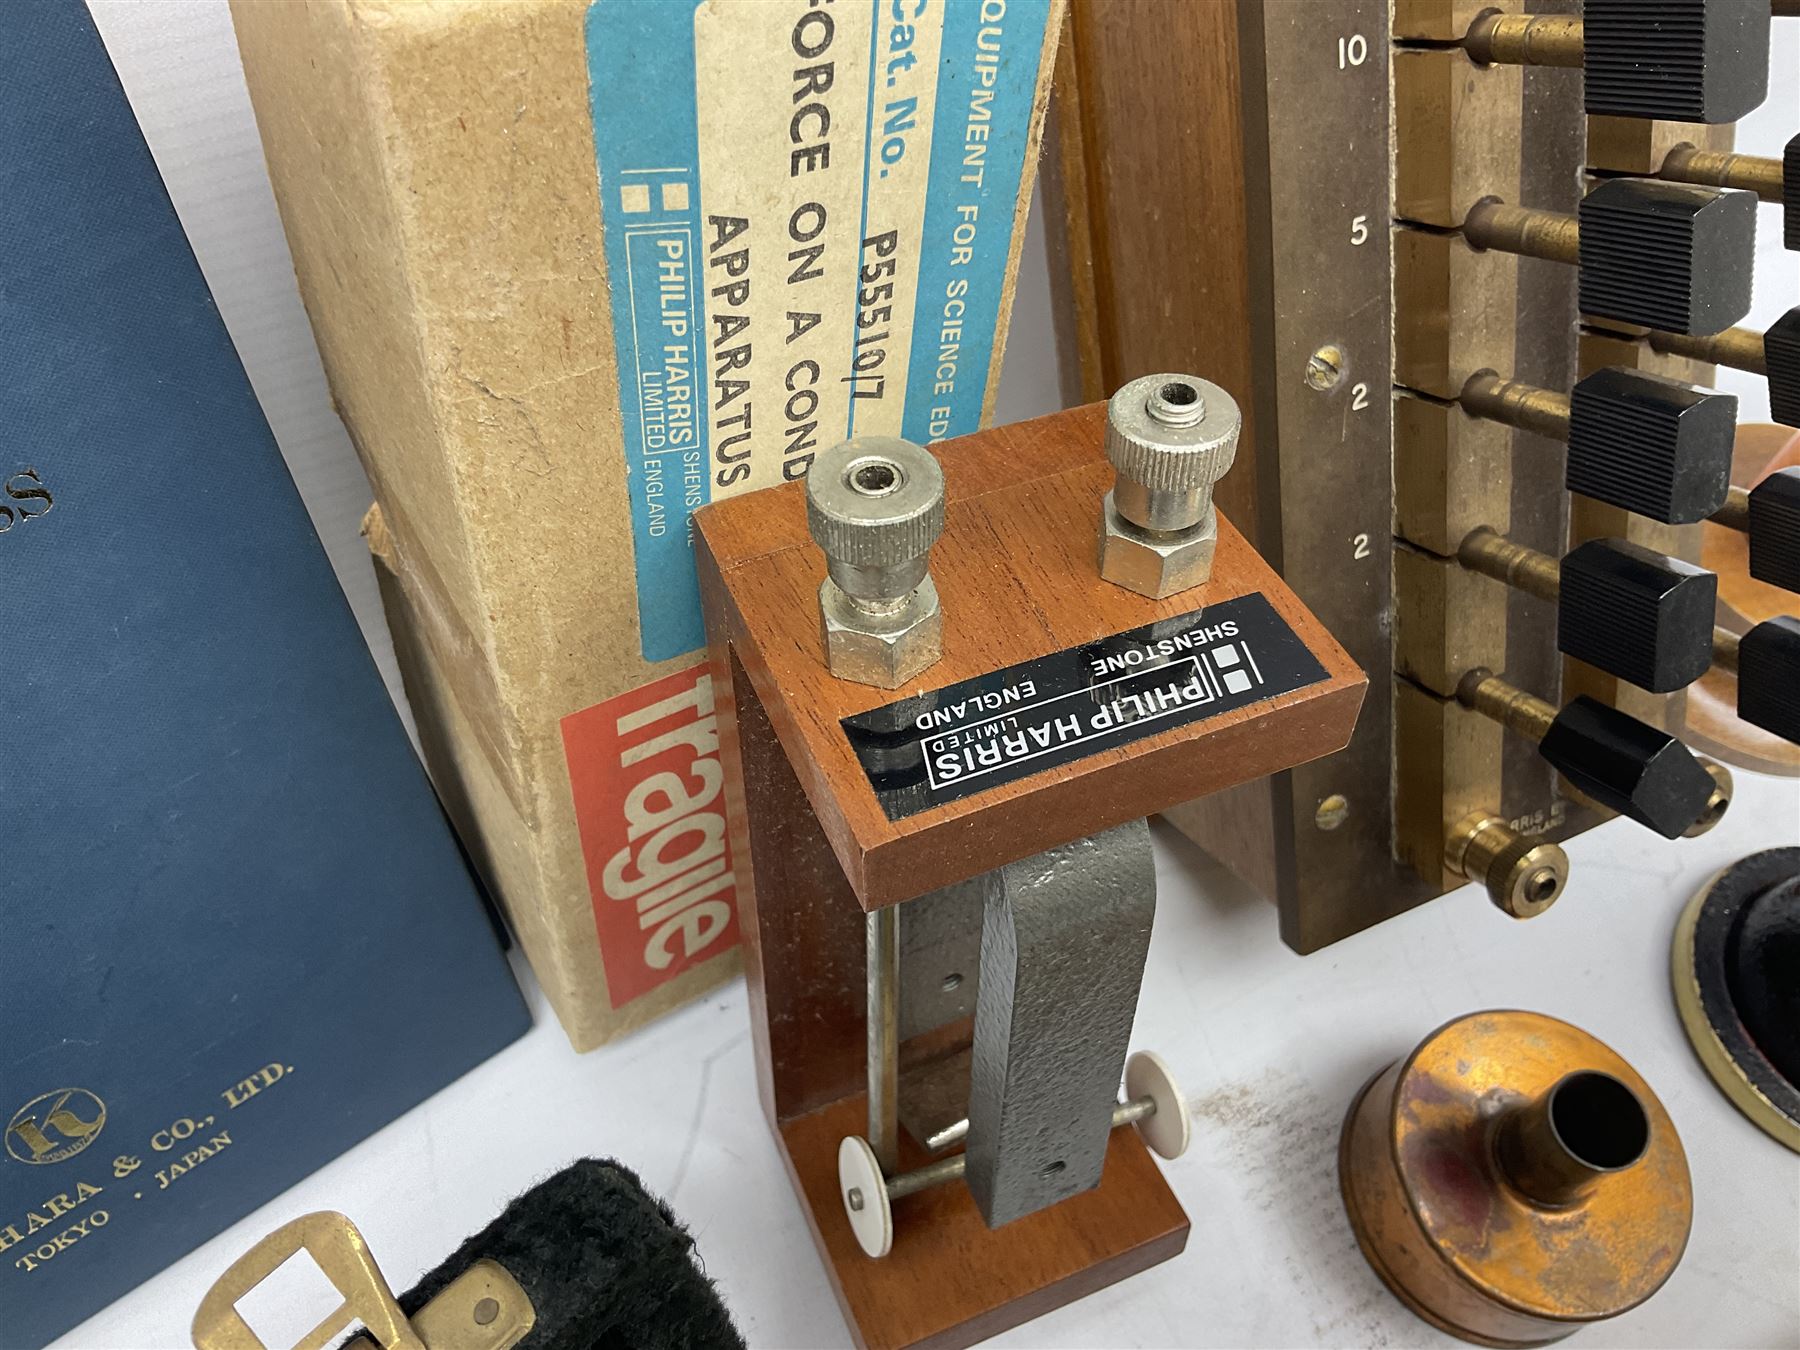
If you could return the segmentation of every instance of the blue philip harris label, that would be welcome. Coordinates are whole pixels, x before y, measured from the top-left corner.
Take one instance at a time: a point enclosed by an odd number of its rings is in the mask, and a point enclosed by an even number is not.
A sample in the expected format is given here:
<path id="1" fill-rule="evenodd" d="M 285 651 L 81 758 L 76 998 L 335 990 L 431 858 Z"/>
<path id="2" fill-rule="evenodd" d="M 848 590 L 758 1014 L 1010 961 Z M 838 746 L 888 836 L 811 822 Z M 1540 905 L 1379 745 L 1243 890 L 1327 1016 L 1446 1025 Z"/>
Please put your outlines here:
<path id="1" fill-rule="evenodd" d="M 996 344 L 1021 196 L 1061 0 L 597 0 L 585 20 L 591 95 L 631 499 L 643 657 L 655 662 L 704 645 L 688 519 L 706 501 L 804 476 L 817 452 L 852 434 L 887 434 L 927 442 L 977 430 L 998 372 Z"/>

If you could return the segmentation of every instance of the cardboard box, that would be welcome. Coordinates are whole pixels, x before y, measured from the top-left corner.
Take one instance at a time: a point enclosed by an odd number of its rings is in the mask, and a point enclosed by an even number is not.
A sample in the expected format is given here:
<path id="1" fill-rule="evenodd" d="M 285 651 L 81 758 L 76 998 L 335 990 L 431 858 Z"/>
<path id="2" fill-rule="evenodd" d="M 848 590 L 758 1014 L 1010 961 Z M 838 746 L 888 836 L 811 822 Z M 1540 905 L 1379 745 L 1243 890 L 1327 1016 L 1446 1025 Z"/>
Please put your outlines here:
<path id="1" fill-rule="evenodd" d="M 234 19 L 277 197 L 335 397 L 372 480 L 382 514 L 373 534 L 431 765 L 575 1045 L 589 1048 L 695 995 L 735 971 L 736 918 L 687 516 L 700 503 L 803 474 L 813 455 L 854 431 L 932 440 L 976 429 L 992 406 L 1063 0 L 911 0 L 901 5 L 825 0 L 609 0 L 458 4 L 360 0 L 234 0 Z"/>

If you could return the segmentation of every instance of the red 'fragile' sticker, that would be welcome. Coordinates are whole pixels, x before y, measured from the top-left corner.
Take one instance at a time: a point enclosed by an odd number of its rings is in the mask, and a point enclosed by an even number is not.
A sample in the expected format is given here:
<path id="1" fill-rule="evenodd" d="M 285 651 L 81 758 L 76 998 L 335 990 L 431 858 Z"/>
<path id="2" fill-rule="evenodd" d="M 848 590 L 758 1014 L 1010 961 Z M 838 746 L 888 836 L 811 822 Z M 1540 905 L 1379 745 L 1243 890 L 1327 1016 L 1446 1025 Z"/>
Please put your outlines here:
<path id="1" fill-rule="evenodd" d="M 711 676 L 703 662 L 562 719 L 563 738 L 610 999 L 616 1009 L 737 944 L 739 933 Z"/>

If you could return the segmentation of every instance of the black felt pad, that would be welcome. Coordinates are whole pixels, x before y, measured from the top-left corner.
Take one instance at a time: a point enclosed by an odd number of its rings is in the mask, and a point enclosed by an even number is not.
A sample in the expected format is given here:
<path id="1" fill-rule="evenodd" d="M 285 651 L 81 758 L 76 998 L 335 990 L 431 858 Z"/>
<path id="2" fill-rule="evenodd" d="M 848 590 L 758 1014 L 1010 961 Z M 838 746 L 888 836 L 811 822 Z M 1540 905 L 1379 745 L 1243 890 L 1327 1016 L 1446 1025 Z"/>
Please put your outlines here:
<path id="1" fill-rule="evenodd" d="M 472 1238 L 398 1300 L 409 1318 L 477 1260 L 492 1259 L 509 1271 L 528 1294 L 536 1310 L 536 1323 L 520 1350 L 744 1350 L 744 1343 L 713 1284 L 701 1269 L 692 1238 L 665 1204 L 649 1195 L 633 1172 L 612 1161 L 585 1159 L 570 1166 L 513 1201 L 494 1223 Z"/>

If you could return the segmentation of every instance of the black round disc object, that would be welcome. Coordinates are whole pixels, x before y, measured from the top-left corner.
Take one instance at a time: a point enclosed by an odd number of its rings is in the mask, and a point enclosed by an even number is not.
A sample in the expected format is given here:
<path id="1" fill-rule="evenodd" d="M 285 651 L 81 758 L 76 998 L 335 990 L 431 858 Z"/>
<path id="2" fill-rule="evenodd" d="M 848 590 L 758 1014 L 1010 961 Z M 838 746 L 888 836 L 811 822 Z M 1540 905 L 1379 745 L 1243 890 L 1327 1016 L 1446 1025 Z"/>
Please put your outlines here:
<path id="1" fill-rule="evenodd" d="M 1800 846 L 1759 851 L 1724 870 L 1688 905 L 1677 928 L 1673 954 L 1673 972 L 1677 1004 L 1688 1034 L 1709 1073 L 1735 1105 L 1775 1139 L 1800 1152 Z"/>

